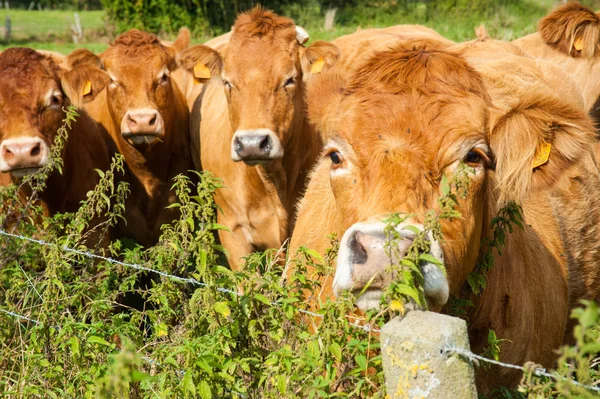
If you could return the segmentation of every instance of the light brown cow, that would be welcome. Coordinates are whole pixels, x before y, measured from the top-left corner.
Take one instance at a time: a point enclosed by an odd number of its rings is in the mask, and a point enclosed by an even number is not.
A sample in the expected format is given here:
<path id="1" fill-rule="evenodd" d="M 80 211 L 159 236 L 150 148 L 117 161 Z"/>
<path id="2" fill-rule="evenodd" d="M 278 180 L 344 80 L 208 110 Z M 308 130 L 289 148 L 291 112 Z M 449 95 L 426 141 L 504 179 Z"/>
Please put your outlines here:
<path id="1" fill-rule="evenodd" d="M 545 59 L 556 64 L 572 76 L 582 93 L 585 107 L 597 123 L 600 121 L 600 17 L 589 8 L 576 2 L 570 2 L 558 7 L 540 21 L 538 32 L 515 40 L 514 44 L 533 57 Z"/>
<path id="2" fill-rule="evenodd" d="M 126 224 L 119 226 L 121 233 L 132 237 L 145 246 L 155 244 L 159 236 L 161 225 L 172 221 L 178 214 L 176 210 L 165 208 L 175 201 L 175 195 L 170 189 L 173 177 L 193 168 L 189 147 L 189 114 L 184 96 L 170 75 L 178 67 L 175 59 L 177 52 L 189 45 L 189 31 L 183 30 L 171 47 L 164 47 L 155 35 L 136 30 L 132 30 L 118 37 L 105 52 L 97 56 L 86 50 L 79 50 L 69 55 L 69 64 L 74 67 L 85 66 L 98 72 L 94 77 L 78 82 L 80 90 L 88 91 L 97 97 L 85 104 L 86 111 L 107 130 L 125 159 L 131 185 L 131 192 L 126 205 Z"/>
<path id="3" fill-rule="evenodd" d="M 64 107 L 74 102 L 80 96 L 68 96 L 82 77 L 94 73 L 84 68 L 68 71 L 58 66 L 51 57 L 26 48 L 11 48 L 0 54 L 0 76 L 2 83 L 0 87 L 0 172 L 10 174 L 12 181 L 16 182 L 25 175 L 37 171 L 49 161 L 50 149 L 65 116 Z M 50 214 L 61 212 L 75 212 L 88 191 L 93 189 L 100 179 L 94 169 L 107 170 L 110 165 L 110 157 L 115 151 L 112 141 L 85 112 L 79 111 L 80 115 L 73 124 L 63 152 L 64 165 L 62 174 L 56 171 L 49 177 L 46 188 L 41 194 L 40 199 Z"/>
<path id="4" fill-rule="evenodd" d="M 301 206 L 291 245 L 292 250 L 302 245 L 323 252 L 329 245 L 328 235 L 335 232 L 341 239 L 334 281 L 326 283 L 324 295 L 339 294 L 344 291 L 358 292 L 370 282 L 370 287 L 356 302 L 361 309 L 377 308 L 382 289 L 395 277 L 384 271 L 390 260 L 386 254 L 382 219 L 392 212 L 403 212 L 415 216 L 398 227 L 400 251 L 412 244 L 414 233 L 402 228 L 408 224 L 422 228 L 426 210 L 437 209 L 442 174 L 450 177 L 461 162 L 473 168 L 467 198 L 458 202 L 462 219 L 442 220 L 443 243 L 430 236 L 431 254 L 444 264 L 447 276 L 431 264 L 422 264 L 425 294 L 432 309 L 442 310 L 450 294 L 459 296 L 477 261 L 482 240 L 490 236 L 490 221 L 507 200 L 522 203 L 526 225 L 509 235 L 502 256 L 495 255 L 494 266 L 487 276 L 487 288 L 481 296 L 471 296 L 475 306 L 469 310 L 469 330 L 472 348 L 480 353 L 486 345 L 489 328 L 506 341 L 501 344 L 501 360 L 520 365 L 530 360 L 550 367 L 557 357 L 553 351 L 563 343 L 568 316 L 569 294 L 585 296 L 585 291 L 598 298 L 598 269 L 594 260 L 598 250 L 597 224 L 600 217 L 600 197 L 597 186 L 598 169 L 590 149 L 595 139 L 593 124 L 576 102 L 563 98 L 554 85 L 544 81 L 544 69 L 537 61 L 506 50 L 504 58 L 497 55 L 498 48 L 492 46 L 486 57 L 478 46 L 459 46 L 451 50 L 437 42 L 413 44 L 407 42 L 375 55 L 347 78 L 332 73 L 308 88 L 309 115 L 327 140 L 326 148 L 313 173 Z M 516 385 L 520 373 L 504 369 L 477 375 L 482 393 L 497 385 Z M 532 170 L 533 157 L 542 142 L 552 145 L 548 161 Z M 582 278 L 579 293 L 569 292 L 570 280 Z M 470 58 L 471 66 L 456 52 Z"/>
<path id="5" fill-rule="evenodd" d="M 202 90 L 201 99 L 191 99 L 202 103 L 199 111 L 192 114 L 192 134 L 201 147 L 196 150 L 200 155 L 201 167 L 223 180 L 225 187 L 216 193 L 216 202 L 223 209 L 217 220 L 231 231 L 220 231 L 221 242 L 229 253 L 229 263 L 234 268 L 239 265 L 241 258 L 255 250 L 280 247 L 291 233 L 296 202 L 305 187 L 305 178 L 321 148 L 321 141 L 309 125 L 305 115 L 304 86 L 311 76 L 329 68 L 338 59 L 337 47 L 325 42 L 316 42 L 306 48 L 303 44 L 308 38 L 304 30 L 296 27 L 292 20 L 257 7 L 238 17 L 228 42 L 220 44 L 218 52 L 206 46 L 196 46 L 182 52 L 178 61 L 197 77 L 206 78 L 210 75 L 214 79 Z"/>

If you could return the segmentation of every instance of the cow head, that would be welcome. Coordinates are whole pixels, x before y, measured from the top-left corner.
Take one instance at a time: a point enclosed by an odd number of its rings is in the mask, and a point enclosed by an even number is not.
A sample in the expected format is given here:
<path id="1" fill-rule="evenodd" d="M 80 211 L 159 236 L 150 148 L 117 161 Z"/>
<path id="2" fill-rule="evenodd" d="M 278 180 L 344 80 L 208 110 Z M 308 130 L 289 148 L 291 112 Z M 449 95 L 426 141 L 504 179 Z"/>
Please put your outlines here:
<path id="1" fill-rule="evenodd" d="M 177 67 L 175 60 L 176 53 L 189 45 L 189 31 L 183 29 L 172 46 L 164 46 L 155 35 L 134 29 L 119 36 L 103 54 L 97 56 L 86 50 L 77 50 L 68 56 L 69 64 L 74 67 L 82 65 L 93 66 L 103 73 L 90 83 L 100 90 L 105 87 L 107 91 L 107 102 L 109 113 L 120 135 L 126 142 L 135 147 L 152 145 L 153 143 L 167 140 L 166 132 L 170 131 L 170 126 L 177 117 L 174 107 L 176 92 L 170 77 L 171 71 Z M 86 82 L 80 82 L 85 86 Z"/>
<path id="2" fill-rule="evenodd" d="M 234 161 L 243 161 L 248 164 L 265 163 L 282 158 L 294 124 L 301 123 L 304 118 L 303 86 L 311 74 L 317 74 L 331 66 L 339 57 L 339 50 L 334 46 L 325 42 L 317 42 L 307 47 L 302 46 L 308 39 L 308 35 L 304 29 L 297 27 L 291 19 L 278 16 L 257 6 L 252 10 L 239 16 L 236 21 L 226 53 L 221 60 L 214 51 L 203 46 L 196 46 L 187 51 L 188 68 L 191 72 L 193 67 L 207 61 L 206 68 L 219 69 L 222 62 L 221 81 L 227 98 L 233 135 L 231 139 L 231 156 Z"/>
<path id="3" fill-rule="evenodd" d="M 327 146 L 311 177 L 311 181 L 301 205 L 291 245 L 325 249 L 328 235 L 335 232 L 341 239 L 333 288 L 335 296 L 347 291 L 358 293 L 369 287 L 356 302 L 359 307 L 365 309 L 378 307 L 382 291 L 397 275 L 389 272 L 390 258 L 386 251 L 385 221 L 391 213 L 403 213 L 411 217 L 396 228 L 399 238 L 393 261 L 398 262 L 415 239 L 415 230 L 406 226 L 423 229 L 426 211 L 438 209 L 444 174 L 449 180 L 461 165 L 469 166 L 467 195 L 457 203 L 461 218 L 441 221 L 443 242 L 438 242 L 429 234 L 430 254 L 445 266 L 447 276 L 431 263 L 422 267 L 425 294 L 431 307 L 437 311 L 446 303 L 449 293 L 458 293 L 476 264 L 482 238 L 488 234 L 491 217 L 495 216 L 498 205 L 510 200 L 520 201 L 533 189 L 547 189 L 568 169 L 579 161 L 579 154 L 591 147 L 592 125 L 581 127 L 578 121 L 587 120 L 583 112 L 560 103 L 555 94 L 549 98 L 540 92 L 524 96 L 502 112 L 493 106 L 480 75 L 459 56 L 430 43 L 413 47 L 401 46 L 375 55 L 350 76 L 328 75 L 308 87 L 309 118 L 321 131 Z M 552 143 L 551 159 L 532 172 L 532 163 L 538 144 Z M 507 72 L 498 69 L 499 80 Z M 502 87 L 501 79 L 495 85 Z"/>
<path id="4" fill-rule="evenodd" d="M 593 56 L 597 53 L 600 39 L 600 17 L 589 8 L 576 2 L 570 2 L 557 8 L 552 12 L 541 20 L 539 26 L 539 32 L 544 41 L 550 46 L 571 57 L 584 57 L 589 58 Z"/>
<path id="5" fill-rule="evenodd" d="M 67 71 L 59 67 L 51 57 L 26 48 L 11 48 L 0 54 L 0 74 L 3 82 L 0 86 L 0 172 L 8 172 L 17 178 L 34 172 L 48 163 L 50 152 L 50 148 L 65 116 L 64 107 L 71 102 L 66 93 L 71 92 L 73 87 L 82 77 L 92 73 L 84 67 L 79 70 Z"/>

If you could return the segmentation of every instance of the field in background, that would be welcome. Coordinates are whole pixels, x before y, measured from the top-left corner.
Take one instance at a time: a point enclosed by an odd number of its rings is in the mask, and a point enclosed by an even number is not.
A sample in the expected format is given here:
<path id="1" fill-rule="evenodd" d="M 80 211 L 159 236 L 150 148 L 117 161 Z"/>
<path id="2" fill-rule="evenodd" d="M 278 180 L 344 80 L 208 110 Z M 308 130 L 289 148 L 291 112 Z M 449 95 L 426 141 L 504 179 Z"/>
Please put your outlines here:
<path id="1" fill-rule="evenodd" d="M 409 12 L 401 11 L 392 14 L 380 13 L 365 10 L 365 15 L 352 15 L 338 14 L 335 29 L 324 30 L 324 16 L 304 15 L 296 19 L 310 32 L 312 40 L 330 40 L 336 37 L 354 32 L 358 28 L 384 27 L 399 24 L 421 24 L 431 27 L 451 40 L 462 41 L 475 38 L 474 29 L 483 23 L 491 36 L 499 39 L 510 40 L 536 31 L 538 20 L 561 1 L 545 0 L 536 0 L 517 4 L 500 5 L 494 12 L 481 15 L 452 13 L 435 18 L 427 17 L 425 4 L 421 4 Z M 39 49 L 46 49 L 67 53 L 82 46 L 98 53 L 105 49 L 116 34 L 115 29 L 107 22 L 103 11 L 83 11 L 79 12 L 84 33 L 84 39 L 79 45 L 72 43 L 70 26 L 73 21 L 73 11 L 41 11 L 7 10 L 1 9 L 0 14 L 0 50 L 12 46 L 24 46 Z M 11 16 L 13 41 L 9 44 L 4 41 L 4 24 L 7 14 Z M 210 37 L 194 37 L 194 42 L 202 43 Z"/>

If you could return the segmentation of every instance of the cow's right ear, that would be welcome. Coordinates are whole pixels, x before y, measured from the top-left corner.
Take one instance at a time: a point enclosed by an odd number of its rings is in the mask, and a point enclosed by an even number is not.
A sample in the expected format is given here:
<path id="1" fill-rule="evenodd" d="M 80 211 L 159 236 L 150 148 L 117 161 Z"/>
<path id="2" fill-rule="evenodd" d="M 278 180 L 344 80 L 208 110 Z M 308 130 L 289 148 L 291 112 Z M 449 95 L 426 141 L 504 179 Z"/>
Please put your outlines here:
<path id="1" fill-rule="evenodd" d="M 550 46 L 572 57 L 585 57 L 590 58 L 596 53 L 600 38 L 600 18 L 591 9 L 576 2 L 571 2 L 557 8 L 541 20 L 539 26 L 539 33 L 543 40 Z"/>
<path id="2" fill-rule="evenodd" d="M 84 104 L 94 99 L 110 82 L 110 78 L 106 72 L 96 67 L 83 65 L 76 67 L 64 73 L 61 78 L 61 84 L 64 92 L 74 106 L 80 107 Z"/>
<path id="3" fill-rule="evenodd" d="M 178 53 L 176 57 L 177 65 L 181 68 L 189 72 L 193 76 L 196 83 L 206 83 L 213 77 L 221 75 L 223 64 L 223 60 L 221 56 L 216 50 L 204 45 L 196 45 Z"/>

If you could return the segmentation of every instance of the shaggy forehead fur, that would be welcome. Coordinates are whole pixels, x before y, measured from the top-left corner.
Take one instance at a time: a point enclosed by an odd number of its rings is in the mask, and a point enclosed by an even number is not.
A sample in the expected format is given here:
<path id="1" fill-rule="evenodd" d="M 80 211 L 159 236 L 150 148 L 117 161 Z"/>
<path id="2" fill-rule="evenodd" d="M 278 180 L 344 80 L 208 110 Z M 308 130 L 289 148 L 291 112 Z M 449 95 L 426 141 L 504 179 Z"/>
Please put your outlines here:
<path id="1" fill-rule="evenodd" d="M 265 38 L 273 40 L 277 38 L 289 41 L 295 40 L 296 34 L 294 21 L 288 18 L 277 15 L 271 11 L 263 8 L 259 5 L 247 12 L 240 15 L 236 20 L 233 31 L 231 42 L 235 42 L 239 40 L 245 40 L 254 38 L 263 39 Z"/>
<path id="2" fill-rule="evenodd" d="M 169 55 L 166 48 L 162 44 L 156 35 L 149 33 L 140 31 L 136 29 L 133 29 L 119 36 L 103 54 L 103 58 L 117 58 L 125 56 L 128 57 L 140 57 L 146 60 L 152 58 L 160 57 L 162 63 L 167 62 Z M 139 59 L 135 62 L 139 64 Z"/>
<path id="3" fill-rule="evenodd" d="M 24 79 L 31 80 L 32 76 L 37 76 L 43 79 L 58 79 L 60 68 L 52 59 L 41 54 L 32 49 L 24 48 L 10 48 L 0 54 L 0 72 L 5 76 L 10 74 L 10 79 L 3 79 L 3 85 L 4 85 L 15 79 Z"/>

